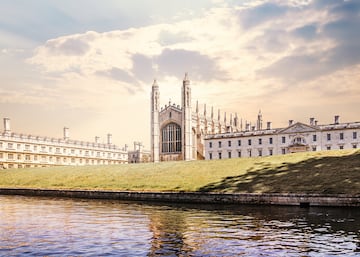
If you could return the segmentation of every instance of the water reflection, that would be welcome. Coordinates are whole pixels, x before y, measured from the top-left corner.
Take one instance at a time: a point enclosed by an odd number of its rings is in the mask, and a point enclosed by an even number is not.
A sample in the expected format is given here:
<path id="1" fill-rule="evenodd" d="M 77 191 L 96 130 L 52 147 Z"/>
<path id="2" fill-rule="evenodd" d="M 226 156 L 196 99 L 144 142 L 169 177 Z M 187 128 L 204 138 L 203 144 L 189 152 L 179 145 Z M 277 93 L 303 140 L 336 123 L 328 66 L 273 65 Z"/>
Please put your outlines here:
<path id="1" fill-rule="evenodd" d="M 248 206 L 172 205 L 110 201 L 37 198 L 10 196 L 0 196 L 0 256 L 22 256 L 26 255 L 47 256 L 169 256 L 281 256 L 345 255 L 350 256 L 360 255 L 360 210 L 356 208 L 311 208 Z"/>

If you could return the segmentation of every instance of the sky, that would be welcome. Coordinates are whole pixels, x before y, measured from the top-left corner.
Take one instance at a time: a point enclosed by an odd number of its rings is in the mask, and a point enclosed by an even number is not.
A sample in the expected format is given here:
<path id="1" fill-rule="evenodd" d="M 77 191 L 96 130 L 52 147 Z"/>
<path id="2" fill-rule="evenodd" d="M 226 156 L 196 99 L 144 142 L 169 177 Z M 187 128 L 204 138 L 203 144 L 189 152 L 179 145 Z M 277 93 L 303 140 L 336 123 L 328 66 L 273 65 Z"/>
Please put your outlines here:
<path id="1" fill-rule="evenodd" d="M 252 0 L 186 0 L 178 1 L 156 0 L 79 0 L 75 1 L 69 0 L 0 0 L 0 118 L 11 118 L 11 128 L 14 132 L 62 138 L 63 126 L 70 128 L 70 138 L 93 142 L 95 136 L 100 136 L 105 143 L 107 132 L 112 134 L 114 143 L 121 146 L 140 140 L 148 150 L 150 143 L 150 96 L 153 79 L 157 78 L 162 107 L 170 101 L 179 105 L 182 81 L 187 71 L 191 82 L 193 107 L 198 99 L 201 112 L 205 103 L 209 111 L 212 106 L 228 114 L 235 113 L 244 120 L 255 122 L 258 111 L 262 112 L 264 122 L 271 121 L 274 127 L 285 127 L 290 119 L 306 123 L 314 116 L 321 124 L 333 123 L 333 115 L 340 115 L 340 122 L 360 121 L 360 0 Z"/>

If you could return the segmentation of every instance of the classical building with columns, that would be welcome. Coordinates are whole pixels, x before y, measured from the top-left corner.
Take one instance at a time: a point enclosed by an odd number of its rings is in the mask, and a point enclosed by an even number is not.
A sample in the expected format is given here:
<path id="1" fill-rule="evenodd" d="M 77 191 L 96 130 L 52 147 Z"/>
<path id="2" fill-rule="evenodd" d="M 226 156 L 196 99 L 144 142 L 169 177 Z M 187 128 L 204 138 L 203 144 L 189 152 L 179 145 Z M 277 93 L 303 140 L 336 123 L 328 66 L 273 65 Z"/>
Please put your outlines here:
<path id="1" fill-rule="evenodd" d="M 95 142 L 87 142 L 70 139 L 69 134 L 69 128 L 64 128 L 62 138 L 55 138 L 43 136 L 39 136 L 12 132 L 10 126 L 10 118 L 4 118 L 4 131 L 0 132 L 0 168 L 15 168 L 42 167 L 66 165 L 98 165 L 121 164 L 128 163 L 128 153 L 126 148 L 120 148 L 112 143 L 112 135 L 108 133 L 106 143 L 100 141 L 100 137 L 95 137 Z"/>
<path id="2" fill-rule="evenodd" d="M 308 124 L 290 120 L 287 127 L 273 129 L 270 122 L 266 122 L 266 126 L 263 126 L 263 117 L 261 111 L 259 111 L 256 121 L 252 123 L 238 118 L 238 114 L 232 115 L 228 118 L 225 111 L 222 119 L 219 109 L 215 118 L 213 106 L 208 114 L 205 104 L 203 112 L 199 111 L 198 102 L 193 112 L 191 100 L 191 84 L 186 73 L 182 84 L 181 95 L 181 106 L 171 102 L 160 109 L 160 90 L 157 81 L 153 81 L 151 96 L 151 158 L 152 162 L 183 160 L 203 160 L 265 156 L 307 151 L 316 151 L 336 149 L 348 149 L 360 147 L 360 122 L 354 122 L 340 123 L 339 116 L 335 116 L 334 123 L 320 125 L 313 117 Z"/>
<path id="3" fill-rule="evenodd" d="M 351 122 L 341 123 L 337 114 L 334 118 L 334 122 L 329 124 L 319 124 L 314 118 L 310 118 L 310 122 L 307 124 L 290 120 L 288 126 L 283 128 L 271 128 L 271 123 L 268 122 L 266 128 L 262 128 L 262 114 L 258 115 L 257 126 L 252 126 L 247 125 L 244 130 L 233 132 L 213 134 L 205 136 L 205 150 L 206 148 L 205 158 L 209 160 L 214 159 L 222 159 L 265 156 L 278 155 L 290 153 L 310 151 L 317 151 L 339 149 L 355 149 L 360 147 L 360 122 Z"/>

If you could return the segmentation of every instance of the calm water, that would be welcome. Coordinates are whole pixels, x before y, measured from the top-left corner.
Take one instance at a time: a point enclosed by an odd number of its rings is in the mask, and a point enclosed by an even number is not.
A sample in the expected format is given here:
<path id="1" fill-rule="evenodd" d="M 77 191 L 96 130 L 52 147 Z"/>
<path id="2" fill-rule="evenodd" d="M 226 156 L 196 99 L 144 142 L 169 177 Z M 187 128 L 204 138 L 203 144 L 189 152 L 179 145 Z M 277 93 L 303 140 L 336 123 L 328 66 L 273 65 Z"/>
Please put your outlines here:
<path id="1" fill-rule="evenodd" d="M 41 198 L 13 196 L 0 196 L 0 256 L 242 256 L 360 256 L 360 208 L 317 208 L 242 206 L 234 207 L 190 205 L 167 205 L 112 201 Z"/>

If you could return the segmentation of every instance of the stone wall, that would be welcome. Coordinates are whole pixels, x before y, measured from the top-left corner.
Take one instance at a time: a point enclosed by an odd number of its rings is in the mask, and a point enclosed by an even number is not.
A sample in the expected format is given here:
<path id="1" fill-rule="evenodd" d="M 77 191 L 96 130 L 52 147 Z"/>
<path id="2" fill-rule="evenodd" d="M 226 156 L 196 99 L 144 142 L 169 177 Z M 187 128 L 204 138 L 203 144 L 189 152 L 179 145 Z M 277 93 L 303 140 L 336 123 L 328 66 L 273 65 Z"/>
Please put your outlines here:
<path id="1" fill-rule="evenodd" d="M 306 207 L 311 206 L 332 206 L 341 207 L 345 206 L 360 207 L 360 195 L 353 196 L 349 195 L 330 195 L 308 194 L 251 194 L 253 193 L 239 194 L 209 193 L 195 192 L 144 192 L 122 191 L 108 191 L 86 190 L 57 190 L 35 189 L 18 189 L 0 188 L 0 194 L 5 195 L 43 196 L 50 197 L 65 197 L 76 198 L 99 199 L 142 201 L 164 202 L 187 203 L 222 204 L 229 204 L 284 205 L 294 205 Z"/>

